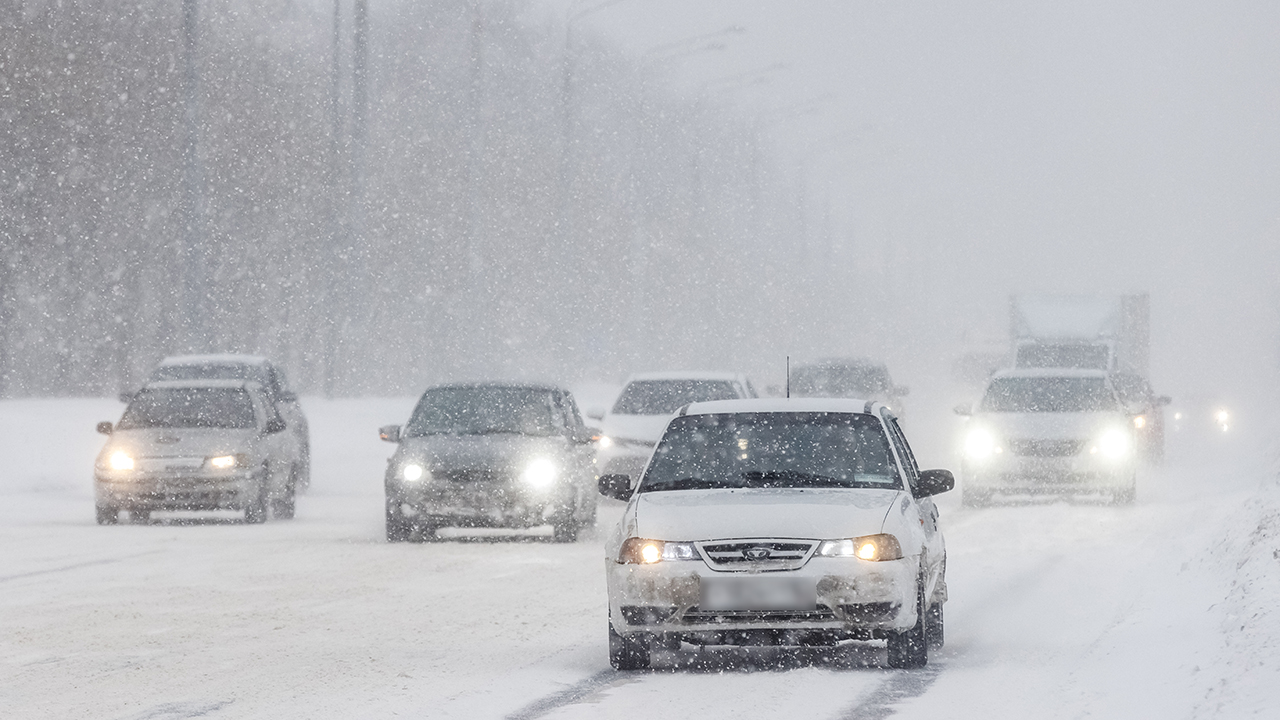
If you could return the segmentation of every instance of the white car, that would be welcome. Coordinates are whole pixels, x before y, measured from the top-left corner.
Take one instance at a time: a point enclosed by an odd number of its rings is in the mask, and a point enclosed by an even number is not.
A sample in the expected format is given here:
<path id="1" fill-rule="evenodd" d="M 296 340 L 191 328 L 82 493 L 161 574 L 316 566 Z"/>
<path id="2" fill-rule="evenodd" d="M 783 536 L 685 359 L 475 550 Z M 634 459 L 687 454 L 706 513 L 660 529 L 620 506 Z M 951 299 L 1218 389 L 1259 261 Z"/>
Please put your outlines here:
<path id="1" fill-rule="evenodd" d="M 1106 372 L 1099 370 L 1048 369 L 1020 369 L 994 373 L 977 408 L 961 405 L 956 412 L 969 417 L 964 440 L 962 467 L 964 504 L 975 507 L 987 503 L 994 493 L 1032 494 L 1055 493 L 1106 493 L 1118 504 L 1132 503 L 1136 495 L 1137 448 L 1134 435 L 1134 418 L 1121 403 Z"/>
<path id="2" fill-rule="evenodd" d="M 291 519 L 295 513 L 295 496 L 302 460 L 287 433 L 286 423 L 258 383 L 239 380 L 152 381 L 133 395 L 119 423 L 99 422 L 97 431 L 110 436 L 95 462 L 96 517 L 99 524 L 116 524 L 120 510 L 128 511 L 131 521 L 145 521 L 154 510 L 242 510 L 248 523 L 265 522 L 269 508 L 278 519 Z"/>
<path id="3" fill-rule="evenodd" d="M 671 416 L 688 403 L 757 397 L 757 393 L 745 375 L 726 372 L 651 372 L 631 375 L 608 413 L 593 410 L 588 417 L 601 421 L 601 436 L 597 444 L 596 464 L 600 474 L 626 474 L 638 478 Z"/>
<path id="4" fill-rule="evenodd" d="M 846 640 L 887 639 L 890 667 L 921 667 L 943 640 L 943 603 L 947 600 L 945 546 L 932 496 L 952 488 L 955 480 L 947 470 L 920 471 L 894 416 L 880 403 L 841 399 L 764 399 L 693 403 L 672 419 L 636 487 L 627 476 L 607 475 L 598 480 L 603 494 L 629 502 L 606 546 L 610 659 L 615 669 L 647 668 L 654 645 L 677 651 L 685 643 L 700 645 L 827 645 Z"/>

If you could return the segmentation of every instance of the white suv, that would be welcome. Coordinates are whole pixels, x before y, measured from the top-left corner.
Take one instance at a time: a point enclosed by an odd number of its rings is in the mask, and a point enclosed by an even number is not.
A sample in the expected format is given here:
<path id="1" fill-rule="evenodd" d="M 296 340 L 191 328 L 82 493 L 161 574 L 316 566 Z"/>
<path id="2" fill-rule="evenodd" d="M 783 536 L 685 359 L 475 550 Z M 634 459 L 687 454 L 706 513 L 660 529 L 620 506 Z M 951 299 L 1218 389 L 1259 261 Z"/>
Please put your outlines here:
<path id="1" fill-rule="evenodd" d="M 610 657 L 615 669 L 647 668 L 654 645 L 677 651 L 685 642 L 697 645 L 828 645 L 841 640 L 887 639 L 890 667 L 925 666 L 929 650 L 942 645 L 946 552 L 932 495 L 952 489 L 955 479 L 945 470 L 920 471 L 894 416 L 880 403 L 840 399 L 770 399 L 695 403 L 671 420 L 636 488 L 627 476 L 605 475 L 598 480 L 603 494 L 630 502 L 606 546 Z"/>
<path id="2" fill-rule="evenodd" d="M 596 461 L 599 474 L 624 474 L 636 477 L 640 475 L 667 423 L 675 412 L 689 403 L 732 399 L 753 398 L 758 395 L 745 375 L 726 372 L 650 372 L 631 375 L 608 413 L 592 412 L 588 415 L 602 424 Z"/>
<path id="3" fill-rule="evenodd" d="M 1004 370 L 993 375 L 977 408 L 961 405 L 956 412 L 970 417 L 964 441 L 962 467 L 964 504 L 976 507 L 986 503 L 994 493 L 1038 494 L 1047 493 L 1109 493 L 1116 503 L 1127 504 L 1135 500 L 1137 456 L 1134 433 L 1134 420 L 1121 404 L 1106 372 L 1099 370 L 1047 369 Z"/>

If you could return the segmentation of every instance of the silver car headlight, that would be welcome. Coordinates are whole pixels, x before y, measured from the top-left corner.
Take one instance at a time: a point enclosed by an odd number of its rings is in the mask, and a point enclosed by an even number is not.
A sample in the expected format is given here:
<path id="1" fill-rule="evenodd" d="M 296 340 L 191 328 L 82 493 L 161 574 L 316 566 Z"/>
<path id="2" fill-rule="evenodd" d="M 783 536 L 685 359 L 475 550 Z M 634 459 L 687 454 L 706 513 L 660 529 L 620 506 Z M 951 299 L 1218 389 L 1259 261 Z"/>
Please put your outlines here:
<path id="1" fill-rule="evenodd" d="M 1130 435 L 1125 429 L 1118 427 L 1112 427 L 1102 433 L 1090 449 L 1091 454 L 1099 454 L 1111 460 L 1120 460 L 1128 457 L 1132 450 L 1132 439 Z"/>
<path id="2" fill-rule="evenodd" d="M 538 458 L 529 462 L 521 472 L 520 481 L 526 485 L 538 489 L 543 489 L 551 486 L 557 479 L 559 475 L 559 468 L 554 462 L 546 458 Z"/>
<path id="3" fill-rule="evenodd" d="M 226 470 L 238 467 L 244 467 L 248 465 L 248 461 L 247 456 L 240 454 L 231 454 L 218 456 L 207 457 L 205 461 L 205 467 L 216 470 Z"/>
<path id="4" fill-rule="evenodd" d="M 1001 454 L 1003 450 L 998 441 L 995 434 L 985 428 L 978 427 L 972 429 L 966 437 L 964 448 L 966 456 L 974 460 L 984 460 L 995 454 Z"/>
<path id="5" fill-rule="evenodd" d="M 108 458 L 106 464 L 111 470 L 122 471 L 134 470 L 136 466 L 134 458 L 128 453 L 121 450 L 113 452 Z"/>
<path id="6" fill-rule="evenodd" d="M 430 479 L 430 474 L 424 465 L 412 461 L 401 466 L 399 474 L 400 478 L 407 482 L 418 482 Z"/>

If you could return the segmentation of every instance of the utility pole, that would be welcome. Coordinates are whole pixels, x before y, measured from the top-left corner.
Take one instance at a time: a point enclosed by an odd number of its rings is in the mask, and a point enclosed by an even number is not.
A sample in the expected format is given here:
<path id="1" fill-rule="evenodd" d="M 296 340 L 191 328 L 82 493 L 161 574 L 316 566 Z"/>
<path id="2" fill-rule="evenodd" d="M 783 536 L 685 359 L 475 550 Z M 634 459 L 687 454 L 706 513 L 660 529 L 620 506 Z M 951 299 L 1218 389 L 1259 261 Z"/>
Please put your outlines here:
<path id="1" fill-rule="evenodd" d="M 181 280 L 180 321 L 177 334 L 181 346 L 188 351 L 207 350 L 209 343 L 206 324 L 207 261 L 208 255 L 205 248 L 203 182 L 198 149 L 200 132 L 198 50 L 198 0 L 182 0 L 182 29 L 185 60 L 184 75 L 184 124 L 182 217 L 183 229 L 179 259 Z"/>

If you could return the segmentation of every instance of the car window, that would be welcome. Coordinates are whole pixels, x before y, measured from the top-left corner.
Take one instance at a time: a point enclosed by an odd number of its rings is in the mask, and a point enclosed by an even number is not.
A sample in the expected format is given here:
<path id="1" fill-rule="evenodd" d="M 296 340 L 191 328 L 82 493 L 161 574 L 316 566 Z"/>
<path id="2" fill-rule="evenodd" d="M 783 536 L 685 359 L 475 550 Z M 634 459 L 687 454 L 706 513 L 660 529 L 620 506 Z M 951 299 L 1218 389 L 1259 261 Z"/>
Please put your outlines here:
<path id="1" fill-rule="evenodd" d="M 488 386 L 430 388 L 423 394 L 405 430 L 405 436 L 412 437 L 440 434 L 478 435 L 503 433 L 545 436 L 562 434 L 564 426 L 564 413 L 557 405 L 551 391 L 535 388 Z"/>
<path id="2" fill-rule="evenodd" d="M 913 489 L 918 486 L 919 468 L 913 453 L 895 417 L 887 414 L 885 418 L 891 440 L 902 462 L 909 485 Z"/>
<path id="3" fill-rule="evenodd" d="M 1111 411 L 1118 409 L 1117 400 L 1104 379 L 1100 377 L 1010 377 L 994 379 L 989 386 L 980 406 L 980 410 L 990 412 L 1088 412 Z"/>
<path id="4" fill-rule="evenodd" d="M 613 414 L 642 415 L 671 415 L 685 405 L 695 402 L 738 399 L 740 394 L 731 381 L 723 380 L 672 379 L 668 380 L 635 380 L 628 384 L 620 395 L 612 409 Z"/>
<path id="5" fill-rule="evenodd" d="M 122 430 L 146 428 L 217 428 L 246 429 L 256 427 L 253 404 L 249 393 L 241 388 L 178 388 L 144 389 L 136 394 L 126 409 L 118 426 Z"/>
<path id="6" fill-rule="evenodd" d="M 637 491 L 641 492 L 723 488 L 902 488 L 884 429 L 875 417 L 860 414 L 799 412 L 795 413 L 746 413 L 697 415 L 674 418 L 659 444 Z"/>

